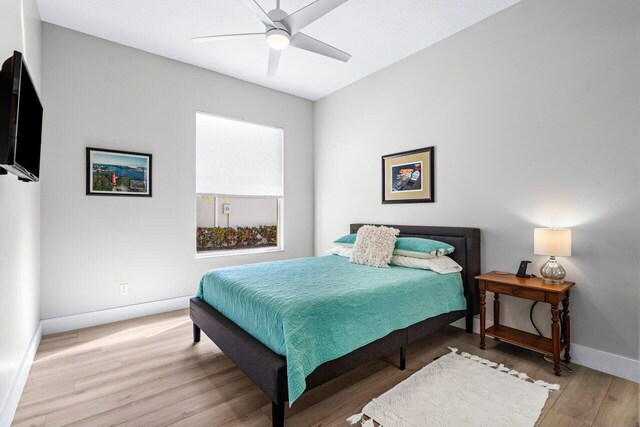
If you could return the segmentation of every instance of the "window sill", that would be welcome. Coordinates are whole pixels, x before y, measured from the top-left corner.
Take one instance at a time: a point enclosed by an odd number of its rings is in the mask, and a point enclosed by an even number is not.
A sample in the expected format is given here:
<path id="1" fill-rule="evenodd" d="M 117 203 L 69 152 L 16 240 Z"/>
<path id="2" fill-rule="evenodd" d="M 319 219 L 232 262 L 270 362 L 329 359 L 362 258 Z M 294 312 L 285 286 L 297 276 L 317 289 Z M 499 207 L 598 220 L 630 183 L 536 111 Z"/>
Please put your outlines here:
<path id="1" fill-rule="evenodd" d="M 267 253 L 282 252 L 285 250 L 280 247 L 270 247 L 268 248 L 262 248 L 240 249 L 233 249 L 216 251 L 202 252 L 195 255 L 196 259 L 221 257 L 236 256 L 249 255 Z"/>

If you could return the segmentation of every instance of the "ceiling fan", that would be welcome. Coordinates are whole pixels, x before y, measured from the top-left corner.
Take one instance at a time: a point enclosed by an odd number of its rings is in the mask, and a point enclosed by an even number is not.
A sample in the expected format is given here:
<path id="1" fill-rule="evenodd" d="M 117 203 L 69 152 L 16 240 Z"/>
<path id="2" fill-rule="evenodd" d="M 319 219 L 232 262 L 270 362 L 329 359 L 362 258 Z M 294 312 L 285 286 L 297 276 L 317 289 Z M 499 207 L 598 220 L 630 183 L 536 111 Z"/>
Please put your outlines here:
<path id="1" fill-rule="evenodd" d="M 216 35 L 192 38 L 193 42 L 205 42 L 254 37 L 266 37 L 266 42 L 270 49 L 269 55 L 267 75 L 272 77 L 276 74 L 282 50 L 291 46 L 345 62 L 349 61 L 350 55 L 334 47 L 313 38 L 300 32 L 305 27 L 349 0 L 317 0 L 293 13 L 289 14 L 280 9 L 280 0 L 276 0 L 276 8 L 266 13 L 255 0 L 242 0 L 256 15 L 265 26 L 265 33 L 251 33 Z"/>

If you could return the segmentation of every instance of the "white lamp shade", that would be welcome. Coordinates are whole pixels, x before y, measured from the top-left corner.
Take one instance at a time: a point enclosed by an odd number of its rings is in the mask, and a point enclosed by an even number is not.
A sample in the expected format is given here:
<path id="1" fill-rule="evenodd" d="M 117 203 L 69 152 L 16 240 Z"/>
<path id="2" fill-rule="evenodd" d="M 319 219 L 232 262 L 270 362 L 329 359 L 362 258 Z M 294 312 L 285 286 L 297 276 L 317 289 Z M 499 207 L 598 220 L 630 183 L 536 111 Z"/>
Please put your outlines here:
<path id="1" fill-rule="evenodd" d="M 571 229 L 562 229 L 534 228 L 534 253 L 538 255 L 559 256 L 571 256 Z"/>

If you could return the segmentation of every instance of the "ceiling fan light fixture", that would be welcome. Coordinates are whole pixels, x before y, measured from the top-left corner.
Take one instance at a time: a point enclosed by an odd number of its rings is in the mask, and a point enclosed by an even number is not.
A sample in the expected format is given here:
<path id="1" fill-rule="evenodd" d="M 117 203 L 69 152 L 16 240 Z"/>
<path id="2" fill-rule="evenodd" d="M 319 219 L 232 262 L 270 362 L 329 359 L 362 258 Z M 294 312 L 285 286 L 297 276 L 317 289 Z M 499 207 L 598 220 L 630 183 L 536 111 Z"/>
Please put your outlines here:
<path id="1" fill-rule="evenodd" d="M 267 43 L 270 48 L 277 50 L 282 50 L 289 46 L 290 41 L 290 37 L 289 33 L 284 30 L 275 28 L 267 31 L 266 35 Z"/>

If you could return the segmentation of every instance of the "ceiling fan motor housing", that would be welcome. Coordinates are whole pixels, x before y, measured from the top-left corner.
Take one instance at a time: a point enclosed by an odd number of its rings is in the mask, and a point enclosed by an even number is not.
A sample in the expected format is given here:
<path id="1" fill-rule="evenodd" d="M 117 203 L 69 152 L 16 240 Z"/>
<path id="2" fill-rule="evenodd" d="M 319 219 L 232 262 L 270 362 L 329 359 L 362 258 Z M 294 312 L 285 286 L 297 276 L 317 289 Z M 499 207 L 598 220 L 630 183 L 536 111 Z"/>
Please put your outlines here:
<path id="1" fill-rule="evenodd" d="M 267 30 L 266 35 L 267 42 L 269 46 L 273 49 L 280 50 L 284 49 L 288 46 L 290 41 L 290 37 L 289 33 L 285 30 L 278 28 L 274 28 Z"/>
<path id="2" fill-rule="evenodd" d="M 276 8 L 268 12 L 267 14 L 271 20 L 272 20 L 276 27 L 271 27 L 267 26 L 266 31 L 266 37 L 268 45 L 273 49 L 282 50 L 289 46 L 290 36 L 290 30 L 280 21 L 287 17 L 287 13 L 280 9 Z"/>

